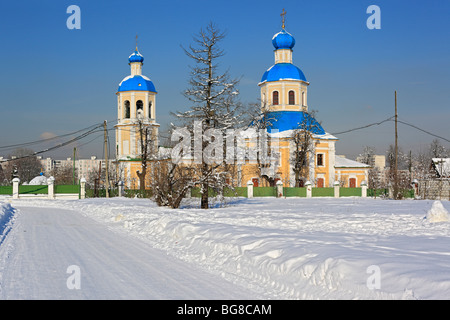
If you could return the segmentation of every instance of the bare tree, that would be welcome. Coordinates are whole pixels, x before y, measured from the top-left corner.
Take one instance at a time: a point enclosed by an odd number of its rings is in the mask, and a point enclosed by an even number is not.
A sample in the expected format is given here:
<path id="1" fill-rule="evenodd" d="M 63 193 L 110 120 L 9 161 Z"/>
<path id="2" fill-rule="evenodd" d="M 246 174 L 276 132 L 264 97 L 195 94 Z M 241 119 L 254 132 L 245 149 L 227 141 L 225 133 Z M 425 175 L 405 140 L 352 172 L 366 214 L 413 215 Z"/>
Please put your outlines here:
<path id="1" fill-rule="evenodd" d="M 429 152 L 430 158 L 447 158 L 449 155 L 449 153 L 444 146 L 443 147 L 438 139 L 434 139 L 431 143 L 429 147 Z"/>
<path id="2" fill-rule="evenodd" d="M 370 166 L 368 173 L 368 181 L 367 181 L 369 189 L 373 189 L 374 195 L 376 198 L 377 189 L 380 189 L 382 186 L 381 177 L 382 173 L 380 171 L 375 165 L 375 149 L 369 146 L 365 146 L 362 153 L 357 157 L 357 161 L 366 164 Z"/>
<path id="3" fill-rule="evenodd" d="M 374 155 L 375 155 L 375 149 L 369 146 L 365 146 L 362 153 L 358 156 L 357 160 L 361 162 L 362 163 L 370 165 L 372 167 L 374 167 L 375 163 L 375 159 Z"/>
<path id="4" fill-rule="evenodd" d="M 304 179 L 310 180 L 309 172 L 310 166 L 310 158 L 315 159 L 315 148 L 313 135 L 318 132 L 320 125 L 315 119 L 316 111 L 312 110 L 311 112 L 304 112 L 302 120 L 297 124 L 297 128 L 293 129 L 292 137 L 293 149 L 291 157 L 291 164 L 293 168 L 295 179 L 295 187 L 300 187 Z"/>
<path id="5" fill-rule="evenodd" d="M 12 152 L 8 157 L 10 159 L 4 166 L 4 174 L 6 178 L 12 180 L 13 174 L 15 171 L 22 182 L 27 182 L 31 181 L 34 177 L 38 176 L 42 170 L 42 166 L 35 153 L 33 150 L 20 148 Z"/>
<path id="6" fill-rule="evenodd" d="M 55 179 L 55 183 L 61 185 L 68 184 L 66 185 L 73 184 L 74 173 L 74 169 L 73 166 L 67 165 L 59 167 L 54 168 L 50 171 L 50 175 L 54 177 Z M 77 172 L 76 171 L 77 169 L 75 168 L 75 176 L 77 176 Z"/>
<path id="7" fill-rule="evenodd" d="M 395 149 L 393 145 L 390 145 L 387 154 L 387 161 L 389 168 L 387 175 L 387 180 L 390 186 L 393 190 L 393 198 L 397 200 L 403 198 L 404 191 L 410 189 L 411 185 L 409 170 L 409 156 L 403 152 L 402 152 L 401 148 L 398 148 L 397 163 L 397 172 L 395 166 Z"/>
<path id="8" fill-rule="evenodd" d="M 153 197 L 156 203 L 160 206 L 168 206 L 172 208 L 178 208 L 180 205 L 182 200 L 193 186 L 192 176 L 194 171 L 192 167 L 188 166 L 181 166 L 173 162 L 169 159 L 159 159 L 153 162 L 153 170 L 154 174 L 152 182 Z"/>
<path id="9" fill-rule="evenodd" d="M 207 209 L 209 205 L 208 200 L 208 192 L 210 187 L 223 188 L 223 181 L 221 163 L 211 163 L 205 159 L 205 150 L 210 142 L 219 140 L 219 136 L 205 138 L 203 134 L 210 129 L 219 129 L 223 132 L 227 129 L 235 127 L 239 122 L 240 111 L 241 105 L 235 101 L 238 94 L 237 85 L 239 80 L 230 78 L 228 72 L 219 73 L 217 60 L 225 54 L 218 46 L 225 36 L 213 23 L 209 23 L 206 28 L 201 30 L 194 38 L 195 47 L 191 45 L 188 49 L 184 49 L 185 54 L 195 62 L 195 66 L 191 67 L 190 87 L 184 93 L 185 97 L 193 104 L 189 111 L 175 113 L 176 117 L 184 122 L 184 126 L 193 134 L 194 139 L 201 139 L 201 150 L 194 151 L 194 155 L 201 158 L 198 165 L 191 166 L 196 170 L 195 177 L 201 188 L 201 208 Z M 201 125 L 195 127 L 196 122 Z"/>
<path id="10" fill-rule="evenodd" d="M 141 170 L 137 170 L 136 173 L 139 179 L 140 191 L 142 197 L 145 193 L 146 182 L 146 178 L 148 171 L 148 165 L 150 160 L 154 160 L 156 157 L 156 152 L 157 146 L 153 138 L 154 136 L 153 127 L 148 125 L 147 120 L 145 120 L 141 117 L 138 117 L 137 123 L 138 127 L 139 137 L 139 152 L 140 150 L 139 158 L 141 162 Z"/>
<path id="11" fill-rule="evenodd" d="M 276 171 L 279 164 L 279 156 L 274 149 L 272 145 L 273 140 L 270 134 L 268 134 L 268 129 L 276 123 L 278 119 L 277 115 L 269 110 L 266 100 L 261 103 L 255 103 L 248 106 L 246 110 L 246 123 L 249 123 L 251 128 L 254 129 L 254 136 L 251 142 L 254 145 L 248 146 L 254 149 L 256 160 L 255 174 L 263 181 L 270 186 L 275 186 L 275 182 L 277 171 Z"/>

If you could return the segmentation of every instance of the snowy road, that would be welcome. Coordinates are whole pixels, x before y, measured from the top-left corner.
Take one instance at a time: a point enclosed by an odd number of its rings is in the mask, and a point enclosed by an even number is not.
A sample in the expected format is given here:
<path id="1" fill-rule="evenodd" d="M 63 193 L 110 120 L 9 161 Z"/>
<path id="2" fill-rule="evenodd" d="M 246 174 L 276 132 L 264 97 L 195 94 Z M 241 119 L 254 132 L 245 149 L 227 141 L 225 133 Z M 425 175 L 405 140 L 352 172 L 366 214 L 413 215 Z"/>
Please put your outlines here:
<path id="1" fill-rule="evenodd" d="M 169 256 L 136 238 L 112 231 L 105 226 L 76 211 L 56 208 L 18 206 L 19 211 L 13 228 L 0 248 L 4 266 L 0 266 L 0 299 L 256 299 L 255 294 L 244 288 L 239 287 L 217 276 L 206 273 L 187 263 Z"/>

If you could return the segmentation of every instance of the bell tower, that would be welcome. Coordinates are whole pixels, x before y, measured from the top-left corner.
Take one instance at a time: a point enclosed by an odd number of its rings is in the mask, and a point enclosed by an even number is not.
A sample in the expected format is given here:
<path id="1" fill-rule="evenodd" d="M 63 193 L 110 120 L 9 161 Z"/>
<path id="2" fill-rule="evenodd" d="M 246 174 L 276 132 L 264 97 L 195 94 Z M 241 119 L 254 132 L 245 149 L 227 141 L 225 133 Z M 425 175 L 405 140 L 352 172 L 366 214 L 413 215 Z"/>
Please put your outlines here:
<path id="1" fill-rule="evenodd" d="M 273 36 L 272 43 L 274 49 L 275 64 L 265 72 L 259 84 L 261 92 L 261 99 L 262 107 L 269 111 L 296 111 L 308 112 L 307 99 L 307 90 L 309 83 L 301 69 L 300 69 L 293 64 L 293 49 L 296 42 L 293 36 L 285 30 L 285 13 L 284 9 L 282 15 L 282 30 Z"/>
<path id="2" fill-rule="evenodd" d="M 130 75 L 124 78 L 120 83 L 117 93 L 117 110 L 118 122 L 116 126 L 116 158 L 119 160 L 136 160 L 140 158 L 141 152 L 140 141 L 147 141 L 152 144 L 156 151 L 158 146 L 158 132 L 159 124 L 156 123 L 155 108 L 156 96 L 157 92 L 153 83 L 150 79 L 142 74 L 142 69 L 144 58 L 139 51 L 136 44 L 136 49 L 128 58 L 130 69 Z M 149 132 L 146 140 L 141 139 L 142 132 Z"/>

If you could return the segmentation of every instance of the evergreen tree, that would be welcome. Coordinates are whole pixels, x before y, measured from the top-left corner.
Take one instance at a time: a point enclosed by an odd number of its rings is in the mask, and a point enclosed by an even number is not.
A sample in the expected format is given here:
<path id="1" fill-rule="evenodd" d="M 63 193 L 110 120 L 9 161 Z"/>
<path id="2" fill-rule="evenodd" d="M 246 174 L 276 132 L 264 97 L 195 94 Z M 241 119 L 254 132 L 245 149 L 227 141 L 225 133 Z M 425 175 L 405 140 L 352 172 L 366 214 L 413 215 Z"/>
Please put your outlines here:
<path id="1" fill-rule="evenodd" d="M 201 208 L 208 208 L 208 188 L 222 189 L 224 182 L 224 172 L 221 162 L 210 162 L 205 156 L 208 146 L 212 142 L 218 143 L 223 137 L 216 134 L 208 135 L 209 129 L 217 129 L 224 133 L 229 129 L 237 126 L 240 122 L 240 115 L 241 106 L 236 100 L 238 93 L 237 86 L 239 79 L 231 79 L 228 72 L 220 72 L 218 61 L 225 53 L 220 48 L 220 43 L 226 35 L 210 22 L 205 29 L 201 29 L 199 33 L 193 37 L 195 46 L 190 45 L 188 49 L 184 49 L 186 55 L 194 61 L 195 65 L 191 67 L 191 76 L 189 82 L 190 87 L 184 91 L 184 95 L 192 104 L 190 110 L 176 113 L 175 116 L 182 121 L 184 126 L 192 133 L 192 137 L 197 140 L 197 149 L 194 140 L 194 158 L 198 160 L 195 166 L 196 173 L 194 178 L 201 187 Z"/>

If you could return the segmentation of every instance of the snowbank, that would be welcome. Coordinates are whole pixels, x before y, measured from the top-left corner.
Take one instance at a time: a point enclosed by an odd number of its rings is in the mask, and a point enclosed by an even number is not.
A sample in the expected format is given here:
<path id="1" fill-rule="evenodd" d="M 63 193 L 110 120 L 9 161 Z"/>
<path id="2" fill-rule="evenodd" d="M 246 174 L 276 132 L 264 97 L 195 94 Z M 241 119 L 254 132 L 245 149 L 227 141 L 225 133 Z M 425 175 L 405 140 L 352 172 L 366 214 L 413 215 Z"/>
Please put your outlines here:
<path id="1" fill-rule="evenodd" d="M 32 179 L 28 184 L 29 185 L 47 185 L 47 178 L 45 176 L 41 175 Z"/>
<path id="2" fill-rule="evenodd" d="M 15 210 L 11 205 L 10 203 L 0 202 L 0 246 L 10 229 L 12 225 Z"/>
<path id="3" fill-rule="evenodd" d="M 448 211 L 444 208 L 443 204 L 439 201 L 435 201 L 432 206 L 430 210 L 427 212 L 426 219 L 431 222 L 445 222 L 449 221 Z"/>
<path id="4" fill-rule="evenodd" d="M 117 231 L 134 235 L 171 255 L 194 264 L 252 290 L 268 299 L 450 299 L 450 223 L 432 223 L 423 217 L 431 208 L 432 201 L 397 201 L 356 198 L 296 198 L 280 199 L 272 198 L 234 199 L 227 207 L 204 210 L 192 208 L 197 199 L 192 199 L 184 203 L 184 209 L 175 210 L 158 207 L 148 200 L 138 199 L 113 198 L 109 199 L 91 199 L 71 201 L 15 200 L 16 205 L 57 206 L 78 210 Z M 450 203 L 443 201 L 443 206 L 450 209 Z"/>

